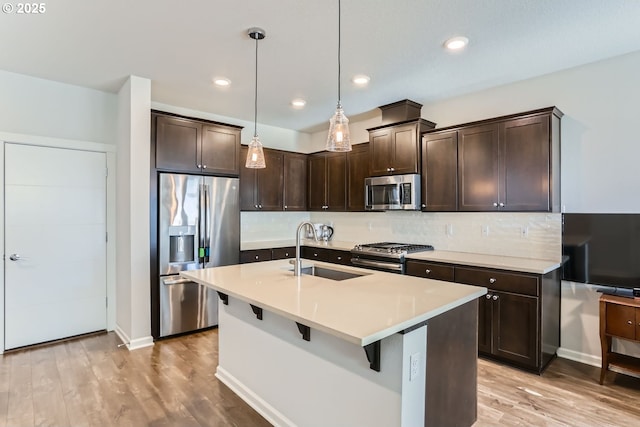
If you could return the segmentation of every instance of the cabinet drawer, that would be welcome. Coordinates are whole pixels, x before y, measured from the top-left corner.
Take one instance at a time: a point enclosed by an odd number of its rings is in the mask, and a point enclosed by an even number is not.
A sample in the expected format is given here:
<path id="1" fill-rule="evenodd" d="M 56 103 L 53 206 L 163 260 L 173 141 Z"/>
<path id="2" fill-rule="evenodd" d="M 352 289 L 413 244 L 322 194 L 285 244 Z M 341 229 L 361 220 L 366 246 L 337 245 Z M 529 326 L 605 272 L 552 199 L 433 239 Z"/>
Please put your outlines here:
<path id="1" fill-rule="evenodd" d="M 283 248 L 276 248 L 272 249 L 272 260 L 286 259 L 295 257 L 295 247 L 285 247 Z"/>
<path id="2" fill-rule="evenodd" d="M 268 261 L 272 259 L 272 253 L 271 249 L 260 249 L 256 250 L 241 251 L 240 256 L 240 263 L 247 263 L 264 261 Z"/>
<path id="3" fill-rule="evenodd" d="M 454 282 L 454 267 L 450 265 L 447 265 L 411 260 L 406 261 L 406 274 L 413 276 L 433 279 Z"/>
<path id="4" fill-rule="evenodd" d="M 637 339 L 636 334 L 636 314 L 637 308 L 630 306 L 614 304 L 607 304 L 606 311 L 606 333 L 612 335 L 619 337 L 633 340 Z"/>
<path id="5" fill-rule="evenodd" d="M 455 281 L 459 283 L 467 284 L 486 287 L 495 290 L 533 296 L 539 296 L 539 282 L 538 277 L 530 275 L 515 273 L 511 273 L 497 270 L 455 267 Z"/>
<path id="6" fill-rule="evenodd" d="M 327 250 L 327 254 L 328 262 L 344 265 L 351 265 L 351 253 L 348 251 L 339 250 L 331 249 L 332 250 Z"/>
<path id="7" fill-rule="evenodd" d="M 310 260 L 315 260 L 320 261 L 329 262 L 329 256 L 327 250 L 322 248 L 312 247 L 306 246 L 301 249 L 303 259 L 304 258 Z"/>

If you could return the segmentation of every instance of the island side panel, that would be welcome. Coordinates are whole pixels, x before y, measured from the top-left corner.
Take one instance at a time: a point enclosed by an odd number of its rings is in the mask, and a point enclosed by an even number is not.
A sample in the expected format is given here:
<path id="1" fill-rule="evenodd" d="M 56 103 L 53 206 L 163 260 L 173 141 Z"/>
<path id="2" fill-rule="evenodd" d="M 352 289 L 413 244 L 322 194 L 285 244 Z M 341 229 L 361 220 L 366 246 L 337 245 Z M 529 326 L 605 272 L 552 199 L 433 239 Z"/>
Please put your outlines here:
<path id="1" fill-rule="evenodd" d="M 478 300 L 476 299 L 429 320 L 427 325 L 428 329 L 427 339 L 425 423 L 425 427 L 461 427 L 473 425 L 477 418 L 477 392 L 478 326 Z"/>
<path id="2" fill-rule="evenodd" d="M 302 339 L 295 322 L 267 311 L 263 311 L 263 320 L 258 320 L 247 303 L 230 296 L 228 305 L 219 304 L 219 364 L 216 376 L 274 425 L 291 426 L 363 425 L 384 427 L 402 425 L 402 400 L 409 396 L 403 396 L 403 371 L 404 360 L 402 335 L 395 334 L 381 341 L 381 372 L 371 371 L 363 348 L 328 334 L 312 329 L 308 343 Z M 424 399 L 424 387 L 419 394 Z"/>

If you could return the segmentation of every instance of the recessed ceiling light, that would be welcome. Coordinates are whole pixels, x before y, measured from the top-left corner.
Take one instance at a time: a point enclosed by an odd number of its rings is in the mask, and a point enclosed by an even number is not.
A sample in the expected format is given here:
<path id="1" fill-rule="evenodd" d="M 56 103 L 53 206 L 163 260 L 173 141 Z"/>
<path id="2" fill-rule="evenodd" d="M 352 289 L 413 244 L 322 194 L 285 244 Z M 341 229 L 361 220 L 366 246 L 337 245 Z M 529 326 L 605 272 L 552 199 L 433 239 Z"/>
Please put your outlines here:
<path id="1" fill-rule="evenodd" d="M 299 99 L 299 98 L 291 101 L 291 105 L 295 108 L 302 108 L 306 105 L 306 101 L 303 99 Z"/>
<path id="2" fill-rule="evenodd" d="M 360 86 L 365 86 L 369 83 L 370 79 L 370 77 L 366 75 L 355 75 L 352 79 L 352 81 L 355 85 Z"/>
<path id="3" fill-rule="evenodd" d="M 228 87 L 231 83 L 232 82 L 228 79 L 223 77 L 217 77 L 213 79 L 213 83 L 217 86 L 222 87 Z"/>
<path id="4" fill-rule="evenodd" d="M 461 36 L 457 37 L 454 37 L 447 40 L 444 44 L 445 47 L 450 50 L 454 51 L 462 49 L 467 45 L 469 41 L 468 38 Z"/>

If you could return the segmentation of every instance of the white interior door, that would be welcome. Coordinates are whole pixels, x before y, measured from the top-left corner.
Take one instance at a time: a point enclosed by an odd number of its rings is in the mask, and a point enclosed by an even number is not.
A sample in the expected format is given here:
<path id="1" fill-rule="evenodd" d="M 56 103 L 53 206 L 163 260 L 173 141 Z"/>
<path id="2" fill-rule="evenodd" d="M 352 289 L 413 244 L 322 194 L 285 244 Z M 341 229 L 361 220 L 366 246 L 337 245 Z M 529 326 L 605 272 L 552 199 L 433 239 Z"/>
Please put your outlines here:
<path id="1" fill-rule="evenodd" d="M 106 329 L 106 155 L 103 153 L 6 143 L 5 148 L 5 243 L 4 252 L 5 274 L 5 350 L 99 330 Z"/>

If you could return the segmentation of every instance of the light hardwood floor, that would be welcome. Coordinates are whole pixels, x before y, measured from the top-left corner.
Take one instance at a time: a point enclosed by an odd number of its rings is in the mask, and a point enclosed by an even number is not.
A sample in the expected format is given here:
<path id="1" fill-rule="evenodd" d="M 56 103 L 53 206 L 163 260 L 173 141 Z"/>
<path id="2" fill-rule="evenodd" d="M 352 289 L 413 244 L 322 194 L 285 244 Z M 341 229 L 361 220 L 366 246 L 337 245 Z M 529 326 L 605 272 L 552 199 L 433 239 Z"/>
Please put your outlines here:
<path id="1" fill-rule="evenodd" d="M 270 425 L 214 377 L 217 361 L 217 329 L 181 337 L 159 341 L 152 347 L 130 352 L 124 348 L 118 348 L 119 340 L 113 333 L 96 335 L 6 354 L 0 357 L 0 427 L 7 426 L 263 426 Z M 541 377 L 485 360 L 479 360 L 479 393 L 478 420 L 473 427 L 498 426 L 640 426 L 640 379 L 609 373 L 605 387 L 598 384 L 599 369 L 557 358 Z"/>

